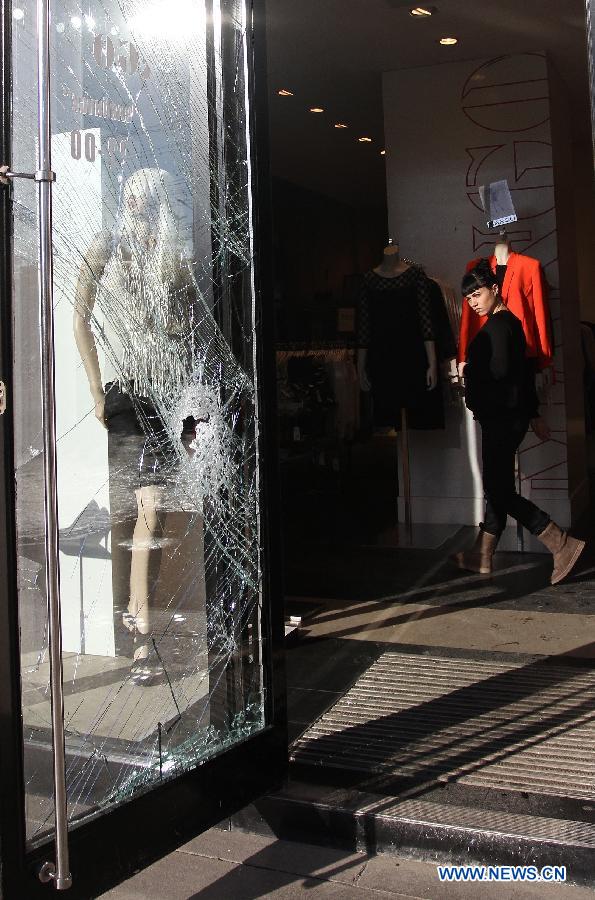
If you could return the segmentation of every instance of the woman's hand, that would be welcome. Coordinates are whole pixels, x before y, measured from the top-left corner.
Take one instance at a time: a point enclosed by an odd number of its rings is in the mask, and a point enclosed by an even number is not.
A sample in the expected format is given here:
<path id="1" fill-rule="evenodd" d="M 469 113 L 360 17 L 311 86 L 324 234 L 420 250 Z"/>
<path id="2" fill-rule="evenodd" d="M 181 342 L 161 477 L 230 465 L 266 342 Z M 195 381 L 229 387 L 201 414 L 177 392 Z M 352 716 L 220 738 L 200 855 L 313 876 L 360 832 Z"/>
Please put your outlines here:
<path id="1" fill-rule="evenodd" d="M 550 429 L 543 417 L 539 416 L 534 418 L 530 421 L 530 425 L 533 432 L 542 442 L 549 440 L 551 437 Z"/>

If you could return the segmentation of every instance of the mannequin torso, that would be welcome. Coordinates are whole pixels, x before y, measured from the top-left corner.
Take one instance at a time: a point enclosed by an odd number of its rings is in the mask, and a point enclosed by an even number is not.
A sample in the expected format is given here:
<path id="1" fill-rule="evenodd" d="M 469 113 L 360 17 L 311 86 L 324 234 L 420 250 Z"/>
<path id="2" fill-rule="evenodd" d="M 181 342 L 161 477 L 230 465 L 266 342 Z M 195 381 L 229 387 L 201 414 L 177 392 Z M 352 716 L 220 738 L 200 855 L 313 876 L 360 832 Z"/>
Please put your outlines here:
<path id="1" fill-rule="evenodd" d="M 400 419 L 400 409 L 417 408 L 423 401 L 423 394 L 437 385 L 437 365 L 429 298 L 429 283 L 422 270 L 401 260 L 397 249 L 389 245 L 386 249 L 382 263 L 364 276 L 359 314 L 359 337 L 358 366 L 362 390 L 373 389 L 376 424 L 397 424 Z"/>

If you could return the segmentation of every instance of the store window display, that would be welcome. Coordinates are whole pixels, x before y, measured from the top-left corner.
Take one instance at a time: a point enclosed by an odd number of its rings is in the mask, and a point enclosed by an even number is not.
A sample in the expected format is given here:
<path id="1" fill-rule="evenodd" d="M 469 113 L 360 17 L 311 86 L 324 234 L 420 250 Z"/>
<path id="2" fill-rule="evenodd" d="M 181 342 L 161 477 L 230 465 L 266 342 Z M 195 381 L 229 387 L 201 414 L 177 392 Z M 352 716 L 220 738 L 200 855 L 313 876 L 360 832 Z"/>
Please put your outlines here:
<path id="1" fill-rule="evenodd" d="M 122 189 L 121 211 L 114 233 L 99 233 L 87 252 L 77 283 L 74 316 L 74 334 L 94 402 L 97 421 L 107 428 L 112 535 L 114 599 L 116 626 L 127 630 L 134 637 L 132 679 L 144 685 L 164 675 L 158 653 L 152 650 L 152 602 L 158 579 L 166 512 L 200 509 L 205 498 L 213 498 L 230 473 L 225 471 L 226 429 L 216 426 L 222 418 L 216 382 L 209 383 L 209 355 L 224 342 L 195 282 L 179 234 L 173 208 L 175 189 L 171 175 L 158 168 L 141 168 L 128 177 Z M 130 539 L 129 578 L 123 577 L 127 556 L 126 533 Z M 206 444 L 210 457 L 208 466 L 200 451 Z M 102 348 L 105 361 L 101 367 L 97 344 Z"/>
<path id="2" fill-rule="evenodd" d="M 538 402 L 532 369 L 526 357 L 527 345 L 523 323 L 504 302 L 491 260 L 482 260 L 463 277 L 462 290 L 472 314 L 483 318 L 484 323 L 467 347 L 463 372 L 465 383 L 465 402 L 482 428 L 482 476 L 486 503 L 484 521 L 473 547 L 454 556 L 453 561 L 459 568 L 482 574 L 491 574 L 494 551 L 510 515 L 537 537 L 553 555 L 552 584 L 556 584 L 570 573 L 584 548 L 586 542 L 574 538 L 552 521 L 548 514 L 517 492 L 515 482 L 515 455 L 531 424 L 537 436 L 546 439 L 549 435 L 538 413 Z"/>

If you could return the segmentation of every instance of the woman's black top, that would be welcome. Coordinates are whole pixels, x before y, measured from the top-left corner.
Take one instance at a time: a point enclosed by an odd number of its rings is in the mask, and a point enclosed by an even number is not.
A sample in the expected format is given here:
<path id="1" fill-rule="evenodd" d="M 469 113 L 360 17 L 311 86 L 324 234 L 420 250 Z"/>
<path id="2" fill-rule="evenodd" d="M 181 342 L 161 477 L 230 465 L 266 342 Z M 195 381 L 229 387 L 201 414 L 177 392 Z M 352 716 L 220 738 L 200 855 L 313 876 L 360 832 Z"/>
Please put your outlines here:
<path id="1" fill-rule="evenodd" d="M 530 419 L 538 416 L 538 403 L 533 372 L 530 363 L 526 358 L 526 341 L 521 323 L 513 313 L 506 309 L 490 316 L 485 324 L 468 346 L 465 374 L 465 403 L 477 419 L 523 418 Z"/>

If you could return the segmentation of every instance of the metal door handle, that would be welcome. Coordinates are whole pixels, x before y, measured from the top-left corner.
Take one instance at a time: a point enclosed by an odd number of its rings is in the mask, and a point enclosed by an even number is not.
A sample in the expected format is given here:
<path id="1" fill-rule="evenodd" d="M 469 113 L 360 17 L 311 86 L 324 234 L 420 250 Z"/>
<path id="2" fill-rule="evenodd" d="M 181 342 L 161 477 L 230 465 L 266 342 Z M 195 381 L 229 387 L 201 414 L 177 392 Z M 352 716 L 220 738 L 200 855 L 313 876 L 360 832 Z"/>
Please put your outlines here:
<path id="1" fill-rule="evenodd" d="M 31 180 L 38 182 L 47 182 L 51 183 L 56 181 L 56 174 L 51 170 L 38 170 L 33 173 L 27 173 L 13 172 L 6 166 L 0 166 L 0 183 L 7 185 L 9 184 L 9 179 L 19 178 Z"/>

